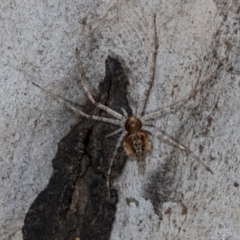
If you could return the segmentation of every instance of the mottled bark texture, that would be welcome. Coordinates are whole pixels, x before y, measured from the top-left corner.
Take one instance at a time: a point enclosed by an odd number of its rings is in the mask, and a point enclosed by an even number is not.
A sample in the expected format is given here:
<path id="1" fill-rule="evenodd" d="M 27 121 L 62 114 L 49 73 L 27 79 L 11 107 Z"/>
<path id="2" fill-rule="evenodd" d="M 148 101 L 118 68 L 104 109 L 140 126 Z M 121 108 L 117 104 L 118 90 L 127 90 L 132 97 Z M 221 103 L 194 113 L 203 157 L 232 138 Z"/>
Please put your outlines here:
<path id="1" fill-rule="evenodd" d="M 25 240 L 48 240 L 74 239 L 78 237 L 82 240 L 99 239 L 108 239 L 110 234 L 115 213 L 117 200 L 117 191 L 111 188 L 111 201 L 109 201 L 108 192 L 106 185 L 106 177 L 109 161 L 114 150 L 118 136 L 114 136 L 106 139 L 106 135 L 116 130 L 117 126 L 103 123 L 90 121 L 80 117 L 79 123 L 59 144 L 56 156 L 53 160 L 53 166 L 54 172 L 46 189 L 40 193 L 31 206 L 24 221 L 23 234 Z M 125 108 L 127 112 L 131 111 L 128 105 L 126 94 L 128 81 L 122 67 L 118 60 L 109 57 L 106 61 L 106 76 L 104 80 L 100 85 L 97 100 L 115 110 L 119 112 L 121 107 Z M 118 176 L 124 165 L 126 159 L 121 146 L 112 170 L 112 177 Z M 108 115 L 93 107 L 88 105 L 85 110 L 88 113 L 92 113 L 107 116 Z"/>

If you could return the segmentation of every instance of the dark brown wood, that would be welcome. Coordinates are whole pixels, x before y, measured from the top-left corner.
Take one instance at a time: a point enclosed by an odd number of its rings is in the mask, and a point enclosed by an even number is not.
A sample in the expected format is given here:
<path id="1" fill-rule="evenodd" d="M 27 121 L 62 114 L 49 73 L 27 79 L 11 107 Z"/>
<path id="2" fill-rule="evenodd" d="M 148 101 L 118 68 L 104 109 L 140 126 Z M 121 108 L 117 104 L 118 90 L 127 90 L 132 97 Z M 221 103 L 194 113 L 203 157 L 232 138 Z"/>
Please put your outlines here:
<path id="1" fill-rule="evenodd" d="M 80 117 L 79 123 L 59 144 L 56 156 L 53 160 L 53 174 L 46 189 L 40 193 L 32 204 L 25 218 L 23 229 L 23 236 L 25 240 L 54 240 L 73 239 L 78 238 L 82 240 L 104 240 L 109 238 L 116 209 L 117 197 L 117 191 L 111 188 L 111 203 L 108 197 L 108 190 L 106 184 L 106 179 L 109 161 L 115 147 L 118 135 L 110 138 L 104 137 L 115 130 L 118 127 L 110 124 L 90 121 Z M 121 107 L 124 107 L 127 112 L 131 112 L 126 97 L 128 80 L 118 60 L 109 57 L 106 61 L 106 76 L 104 80 L 100 85 L 97 100 L 115 110 L 119 112 Z M 126 158 L 121 146 L 113 166 L 111 176 L 114 177 L 119 175 L 124 165 Z M 103 117 L 108 115 L 89 105 L 83 110 L 90 114 L 99 112 Z"/>

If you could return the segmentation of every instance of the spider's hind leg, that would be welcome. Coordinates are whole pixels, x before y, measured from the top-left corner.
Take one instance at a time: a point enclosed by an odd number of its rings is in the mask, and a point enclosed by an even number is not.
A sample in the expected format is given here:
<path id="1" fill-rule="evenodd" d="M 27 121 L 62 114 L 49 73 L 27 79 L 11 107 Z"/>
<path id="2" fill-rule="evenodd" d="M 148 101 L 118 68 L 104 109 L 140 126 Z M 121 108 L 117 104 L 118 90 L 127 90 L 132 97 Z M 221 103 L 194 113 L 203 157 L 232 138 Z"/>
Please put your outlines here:
<path id="1" fill-rule="evenodd" d="M 144 126 L 145 129 L 149 131 L 153 134 L 157 136 L 159 136 L 164 140 L 170 144 L 186 152 L 192 157 L 200 163 L 205 169 L 213 174 L 213 171 L 198 157 L 188 148 L 181 144 L 176 141 L 170 137 L 163 133 L 159 131 L 157 132 L 153 130 L 155 129 L 146 126 L 146 127 Z"/>

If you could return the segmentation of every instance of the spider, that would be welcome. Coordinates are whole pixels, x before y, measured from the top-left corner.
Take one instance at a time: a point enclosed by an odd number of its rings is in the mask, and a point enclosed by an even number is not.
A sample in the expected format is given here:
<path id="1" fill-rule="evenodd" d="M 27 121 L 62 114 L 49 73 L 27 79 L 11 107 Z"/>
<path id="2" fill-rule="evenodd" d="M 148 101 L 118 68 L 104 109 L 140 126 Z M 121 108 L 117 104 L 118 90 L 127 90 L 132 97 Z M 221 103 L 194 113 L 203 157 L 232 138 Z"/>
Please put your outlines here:
<path id="1" fill-rule="evenodd" d="M 128 116 L 127 112 L 122 107 L 122 114 L 115 111 L 100 103 L 95 101 L 82 78 L 80 71 L 79 72 L 80 78 L 80 83 L 85 92 L 92 104 L 110 114 L 114 118 L 110 118 L 87 114 L 74 106 L 65 100 L 42 87 L 33 82 L 33 84 L 55 100 L 82 116 L 88 119 L 104 122 L 120 126 L 120 128 L 105 137 L 109 137 L 121 133 L 118 139 L 116 146 L 109 163 L 109 167 L 106 178 L 106 182 L 109 196 L 110 198 L 110 179 L 112 167 L 119 148 L 122 142 L 126 155 L 135 157 L 137 161 L 139 173 L 144 173 L 145 169 L 145 155 L 151 151 L 152 145 L 149 133 L 153 135 L 159 136 L 168 143 L 186 152 L 201 164 L 205 169 L 213 174 L 213 171 L 198 157 L 187 147 L 179 143 L 161 131 L 156 132 L 154 127 L 149 126 L 154 119 L 158 118 L 171 111 L 175 110 L 184 104 L 198 92 L 199 92 L 203 84 L 200 85 L 193 89 L 190 93 L 180 100 L 172 105 L 142 116 L 142 115 L 148 95 L 145 95 L 145 101 L 139 108 L 135 115 Z"/>
<path id="2" fill-rule="evenodd" d="M 205 169 L 213 174 L 213 171 L 198 157 L 187 147 L 179 143 L 172 138 L 161 131 L 156 131 L 154 127 L 151 127 L 152 121 L 168 113 L 177 109 L 184 104 L 190 99 L 196 95 L 196 93 L 200 91 L 202 86 L 212 77 L 210 73 L 203 82 L 190 91 L 190 93 L 172 105 L 152 112 L 145 115 L 141 114 L 144 112 L 145 105 L 147 101 L 151 85 L 154 79 L 156 58 L 158 49 L 156 31 L 156 23 L 154 17 L 155 34 L 153 40 L 151 73 L 150 80 L 148 83 L 148 88 L 145 92 L 143 99 L 135 114 L 128 116 L 127 112 L 121 107 L 122 114 L 115 111 L 100 103 L 95 101 L 82 78 L 80 68 L 78 69 L 79 75 L 79 80 L 81 85 L 92 104 L 106 112 L 114 118 L 110 118 L 87 114 L 79 109 L 75 107 L 65 100 L 49 91 L 34 83 L 33 84 L 39 88 L 52 98 L 85 118 L 112 124 L 120 126 L 120 128 L 105 137 L 109 137 L 121 133 L 118 139 L 116 146 L 109 163 L 109 167 L 106 178 L 106 182 L 109 196 L 110 198 L 110 179 L 112 167 L 119 148 L 122 142 L 126 155 L 135 157 L 137 161 L 139 173 L 144 173 L 145 169 L 145 157 L 147 153 L 151 151 L 152 145 L 149 133 L 160 137 L 170 144 L 186 152 L 193 158 L 199 162 Z M 79 58 L 79 53 L 76 48 L 76 54 Z"/>

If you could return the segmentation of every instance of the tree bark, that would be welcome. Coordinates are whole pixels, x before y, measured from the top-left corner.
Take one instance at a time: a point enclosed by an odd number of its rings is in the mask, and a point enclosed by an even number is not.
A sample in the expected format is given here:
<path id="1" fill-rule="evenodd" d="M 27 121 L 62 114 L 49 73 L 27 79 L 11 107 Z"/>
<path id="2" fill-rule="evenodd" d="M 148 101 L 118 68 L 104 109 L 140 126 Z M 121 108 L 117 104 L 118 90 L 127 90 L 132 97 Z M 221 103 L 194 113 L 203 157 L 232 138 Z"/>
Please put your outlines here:
<path id="1" fill-rule="evenodd" d="M 239 225 L 240 173 L 239 166 L 240 118 L 239 109 L 240 95 L 239 59 L 240 43 L 239 30 L 240 4 L 236 1 L 148 1 L 77 1 L 41 2 L 30 1 L 27 5 L 18 0 L 13 2 L 7 1 L 1 3 L 1 77 L 1 154 L 0 233 L 1 239 L 38 239 L 29 236 L 45 236 L 39 239 L 75 239 L 232 239 L 238 239 L 240 234 Z M 108 167 L 107 163 L 116 142 L 104 137 L 113 128 L 108 124 L 99 124 L 83 119 L 52 100 L 32 85 L 32 81 L 75 103 L 88 112 L 99 113 L 96 109 L 90 107 L 84 92 L 79 89 L 75 47 L 81 52 L 81 69 L 86 70 L 85 81 L 93 95 L 116 110 L 128 106 L 126 95 L 133 114 L 142 102 L 144 93 L 149 86 L 152 64 L 152 51 L 155 39 L 158 46 L 154 78 L 144 114 L 168 106 L 181 99 L 199 84 L 206 81 L 200 91 L 182 107 L 155 120 L 156 131 L 162 130 L 184 145 L 188 147 L 214 171 L 213 176 L 187 154 L 152 135 L 153 149 L 146 158 L 146 175 L 139 175 L 135 160 L 128 157 L 124 167 L 124 153 L 120 150 L 113 173 L 113 202 L 109 203 L 105 198 L 107 190 L 104 179 Z M 104 86 L 97 88 L 105 76 L 105 62 L 109 55 L 120 62 L 124 72 L 123 90 L 117 85 L 118 79 L 105 79 Z"/>

